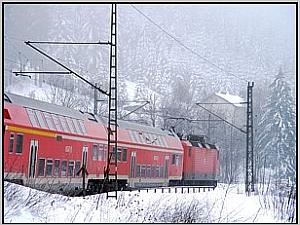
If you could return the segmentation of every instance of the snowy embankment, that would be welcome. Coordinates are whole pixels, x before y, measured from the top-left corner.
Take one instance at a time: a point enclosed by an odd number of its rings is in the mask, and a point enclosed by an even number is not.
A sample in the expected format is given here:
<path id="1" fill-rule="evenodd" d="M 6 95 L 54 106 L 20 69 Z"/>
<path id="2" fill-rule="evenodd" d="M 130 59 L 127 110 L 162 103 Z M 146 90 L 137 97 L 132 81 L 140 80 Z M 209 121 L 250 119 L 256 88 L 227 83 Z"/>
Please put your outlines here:
<path id="1" fill-rule="evenodd" d="M 248 197 L 243 194 L 237 194 L 237 188 L 233 188 L 223 185 L 219 185 L 214 191 L 195 193 L 173 193 L 162 193 L 150 191 L 148 194 L 146 191 L 120 192 L 117 200 L 113 198 L 107 199 L 105 194 L 82 197 L 68 197 L 39 191 L 8 182 L 4 182 L 4 222 L 9 223 L 46 223 L 78 223 L 89 222 L 93 223 L 144 222 L 196 222 L 215 223 L 248 222 L 265 223 L 286 222 L 286 218 L 282 220 L 275 219 L 274 215 L 272 210 L 267 210 L 262 203 L 263 198 L 257 195 Z"/>

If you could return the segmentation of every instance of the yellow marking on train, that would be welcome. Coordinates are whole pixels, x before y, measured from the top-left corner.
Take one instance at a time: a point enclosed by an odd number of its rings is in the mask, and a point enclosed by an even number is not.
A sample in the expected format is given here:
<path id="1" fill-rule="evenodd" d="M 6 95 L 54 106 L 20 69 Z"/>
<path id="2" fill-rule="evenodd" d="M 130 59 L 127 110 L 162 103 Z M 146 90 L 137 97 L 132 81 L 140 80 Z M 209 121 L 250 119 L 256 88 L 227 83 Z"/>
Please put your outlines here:
<path id="1" fill-rule="evenodd" d="M 48 137 L 53 137 L 54 139 L 57 135 L 54 133 L 45 131 L 35 130 L 27 128 L 18 127 L 14 126 L 7 126 L 7 130 L 14 132 L 21 133 L 31 134 L 36 135 Z"/>

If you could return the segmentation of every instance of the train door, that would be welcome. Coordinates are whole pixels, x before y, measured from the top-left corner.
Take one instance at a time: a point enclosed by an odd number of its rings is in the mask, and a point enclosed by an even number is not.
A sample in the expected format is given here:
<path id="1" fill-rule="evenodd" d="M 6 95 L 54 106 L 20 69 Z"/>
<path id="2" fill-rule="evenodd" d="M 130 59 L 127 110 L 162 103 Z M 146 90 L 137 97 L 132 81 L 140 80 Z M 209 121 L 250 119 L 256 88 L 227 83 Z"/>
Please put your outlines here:
<path id="1" fill-rule="evenodd" d="M 167 180 L 168 176 L 168 172 L 169 160 L 169 156 L 165 156 L 165 163 L 164 168 L 165 166 L 164 171 L 164 178 L 166 178 Z"/>
<path id="2" fill-rule="evenodd" d="M 35 177 L 36 164 L 37 158 L 38 145 L 38 141 L 36 140 L 31 140 L 30 143 L 29 162 L 28 175 L 29 179 L 30 177 L 33 178 Z"/>
<path id="3" fill-rule="evenodd" d="M 133 178 L 135 174 L 134 171 L 135 173 L 136 163 L 136 152 L 132 152 L 131 155 L 130 170 L 130 177 Z"/>

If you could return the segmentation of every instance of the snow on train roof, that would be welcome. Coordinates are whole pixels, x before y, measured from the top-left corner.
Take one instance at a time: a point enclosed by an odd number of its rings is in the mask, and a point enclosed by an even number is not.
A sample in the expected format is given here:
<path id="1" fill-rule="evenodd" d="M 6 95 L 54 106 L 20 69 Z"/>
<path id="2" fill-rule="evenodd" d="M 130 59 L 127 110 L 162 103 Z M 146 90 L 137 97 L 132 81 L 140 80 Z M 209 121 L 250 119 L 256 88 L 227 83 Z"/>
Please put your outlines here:
<path id="1" fill-rule="evenodd" d="M 164 135 L 166 135 L 177 136 L 172 133 L 172 132 L 168 130 L 164 130 L 160 128 L 154 127 L 149 126 L 136 123 L 122 120 L 118 120 L 118 124 L 120 128 L 128 130 L 143 131 L 143 132 L 159 134 Z M 108 118 L 96 116 L 96 117 L 98 121 L 102 121 L 102 123 L 106 124 Z"/>
<path id="2" fill-rule="evenodd" d="M 76 110 L 66 107 L 38 100 L 10 93 L 5 93 L 5 100 L 7 95 L 8 99 L 11 103 L 21 105 L 27 108 L 37 109 L 38 110 L 52 113 L 78 119 L 85 119 L 85 115 Z"/>
<path id="3" fill-rule="evenodd" d="M 91 119 L 94 117 L 98 123 L 107 124 L 107 118 L 98 116 L 94 116 L 91 114 L 86 113 L 82 113 L 79 111 L 66 107 L 30 98 L 10 93 L 5 93 L 4 99 L 10 101 L 15 104 L 21 105 L 25 107 L 39 110 L 69 117 L 83 120 L 88 118 Z M 144 131 L 142 132 L 153 133 L 162 135 L 166 135 L 177 136 L 168 130 L 164 130 L 160 128 L 148 126 L 122 120 L 118 120 L 119 127 L 127 130 Z"/>

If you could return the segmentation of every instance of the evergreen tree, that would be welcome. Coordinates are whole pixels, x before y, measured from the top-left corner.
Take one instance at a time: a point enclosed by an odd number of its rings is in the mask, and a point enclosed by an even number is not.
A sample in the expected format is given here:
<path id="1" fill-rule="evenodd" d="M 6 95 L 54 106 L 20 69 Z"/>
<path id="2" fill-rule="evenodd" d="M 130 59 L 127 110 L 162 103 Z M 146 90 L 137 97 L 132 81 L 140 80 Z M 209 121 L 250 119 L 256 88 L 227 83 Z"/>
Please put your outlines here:
<path id="1" fill-rule="evenodd" d="M 296 162 L 295 164 L 296 156 L 295 111 L 295 102 L 291 94 L 291 90 L 287 83 L 284 79 L 284 75 L 280 69 L 279 73 L 271 84 L 270 87 L 270 94 L 263 108 L 264 109 L 264 113 L 258 126 L 262 131 L 259 135 L 257 145 L 258 155 L 261 162 L 259 166 L 272 171 L 271 175 L 273 179 L 287 179 L 295 181 L 296 175 Z"/>

